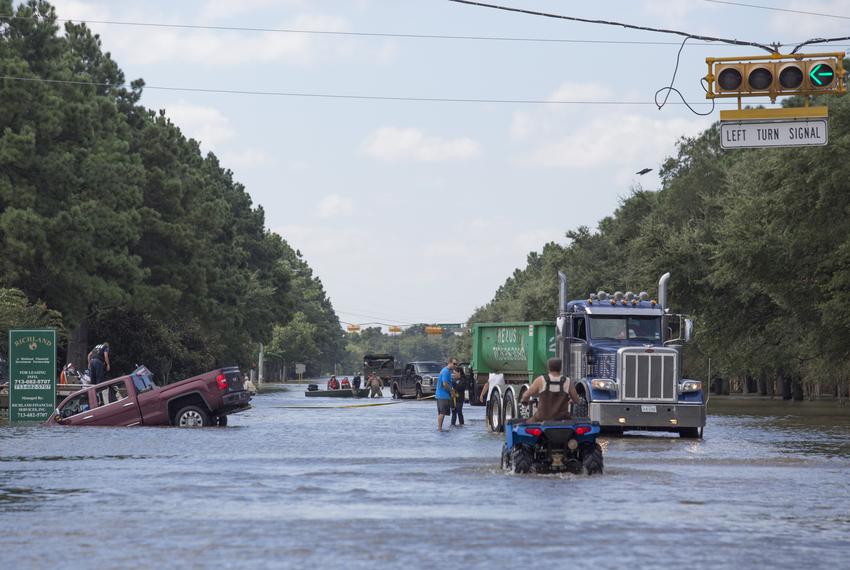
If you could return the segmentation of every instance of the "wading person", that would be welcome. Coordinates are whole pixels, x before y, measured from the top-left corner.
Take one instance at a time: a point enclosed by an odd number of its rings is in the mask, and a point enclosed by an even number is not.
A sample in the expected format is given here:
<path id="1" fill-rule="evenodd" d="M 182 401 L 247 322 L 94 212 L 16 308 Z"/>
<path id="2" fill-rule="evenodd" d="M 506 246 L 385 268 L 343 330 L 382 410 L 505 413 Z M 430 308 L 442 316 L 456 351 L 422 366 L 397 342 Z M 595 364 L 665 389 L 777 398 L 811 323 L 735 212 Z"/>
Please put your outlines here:
<path id="1" fill-rule="evenodd" d="M 382 392 L 383 382 L 374 372 L 370 372 L 368 379 L 368 387 L 370 388 L 370 392 L 369 397 L 371 398 L 375 397 L 380 399 L 383 395 Z"/>
<path id="2" fill-rule="evenodd" d="M 359 375 L 355 375 L 352 380 L 351 385 L 352 396 L 356 398 L 359 397 L 359 393 L 361 382 L 361 378 Z"/>
<path id="3" fill-rule="evenodd" d="M 109 344 L 105 342 L 96 346 L 89 352 L 88 357 L 89 368 L 91 376 L 91 382 L 95 385 L 106 381 L 106 373 L 111 370 L 109 351 Z"/>
<path id="4" fill-rule="evenodd" d="M 469 387 L 471 394 L 470 382 L 470 378 L 466 375 L 465 371 L 462 367 L 457 370 L 458 378 L 454 382 L 452 393 L 451 424 L 453 426 L 457 424 L 462 426 L 464 423 L 463 409 L 465 392 Z M 471 400 L 474 396 L 470 395 Z"/>
<path id="5" fill-rule="evenodd" d="M 438 431 L 442 431 L 443 422 L 446 415 L 449 415 L 451 406 L 451 392 L 454 384 L 453 380 L 454 372 L 457 362 L 455 358 L 449 358 L 446 366 L 441 370 L 435 391 L 435 397 L 437 404 L 437 409 L 438 413 L 437 417 Z"/>
<path id="6" fill-rule="evenodd" d="M 548 363 L 548 375 L 537 377 L 522 398 L 522 403 L 528 405 L 530 398 L 534 396 L 538 396 L 538 406 L 530 421 L 534 422 L 567 420 L 571 418 L 569 408 L 570 400 L 575 404 L 579 404 L 579 397 L 574 384 L 570 378 L 561 375 L 562 361 L 558 358 L 549 358 Z"/>

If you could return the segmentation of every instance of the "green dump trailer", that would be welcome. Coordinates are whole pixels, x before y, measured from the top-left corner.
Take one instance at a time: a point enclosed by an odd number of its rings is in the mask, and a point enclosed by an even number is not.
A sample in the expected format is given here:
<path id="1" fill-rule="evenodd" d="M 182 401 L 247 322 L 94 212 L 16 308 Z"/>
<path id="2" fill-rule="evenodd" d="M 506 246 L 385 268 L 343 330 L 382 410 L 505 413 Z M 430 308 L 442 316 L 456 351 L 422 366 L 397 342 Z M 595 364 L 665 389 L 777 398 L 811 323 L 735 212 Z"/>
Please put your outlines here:
<path id="1" fill-rule="evenodd" d="M 480 405 L 481 390 L 492 374 L 501 375 L 492 377 L 501 385 L 499 393 L 515 397 L 520 394 L 520 390 L 538 376 L 547 373 L 547 360 L 557 355 L 557 342 L 556 327 L 554 321 L 533 321 L 527 322 L 477 323 L 472 327 L 472 361 L 471 366 L 474 372 L 476 385 L 470 402 L 474 405 Z M 488 415 L 491 402 L 485 393 L 488 405 Z M 500 403 L 498 413 L 502 413 Z M 493 386 L 488 386 L 491 392 Z"/>

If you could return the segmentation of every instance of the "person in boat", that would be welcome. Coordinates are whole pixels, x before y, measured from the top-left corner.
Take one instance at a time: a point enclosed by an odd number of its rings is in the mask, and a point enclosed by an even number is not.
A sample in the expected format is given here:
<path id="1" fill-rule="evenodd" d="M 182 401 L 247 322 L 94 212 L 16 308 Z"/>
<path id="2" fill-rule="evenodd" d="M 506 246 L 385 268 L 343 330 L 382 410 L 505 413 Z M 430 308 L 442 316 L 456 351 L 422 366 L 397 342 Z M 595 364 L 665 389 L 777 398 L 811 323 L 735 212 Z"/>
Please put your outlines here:
<path id="1" fill-rule="evenodd" d="M 330 390 L 338 390 L 340 387 L 339 383 L 335 376 L 331 376 L 327 383 L 327 389 Z"/>
<path id="2" fill-rule="evenodd" d="M 349 379 L 346 377 L 344 377 L 341 383 L 341 388 L 345 390 L 346 389 L 351 389 L 351 385 Z"/>
<path id="3" fill-rule="evenodd" d="M 579 397 L 574 384 L 570 378 L 561 375 L 562 363 L 561 358 L 549 358 L 548 363 L 548 374 L 537 377 L 522 398 L 522 403 L 527 405 L 532 397 L 538 396 L 538 406 L 530 421 L 534 422 L 551 421 L 561 421 L 571 419 L 569 403 L 572 401 L 575 405 L 579 403 Z"/>

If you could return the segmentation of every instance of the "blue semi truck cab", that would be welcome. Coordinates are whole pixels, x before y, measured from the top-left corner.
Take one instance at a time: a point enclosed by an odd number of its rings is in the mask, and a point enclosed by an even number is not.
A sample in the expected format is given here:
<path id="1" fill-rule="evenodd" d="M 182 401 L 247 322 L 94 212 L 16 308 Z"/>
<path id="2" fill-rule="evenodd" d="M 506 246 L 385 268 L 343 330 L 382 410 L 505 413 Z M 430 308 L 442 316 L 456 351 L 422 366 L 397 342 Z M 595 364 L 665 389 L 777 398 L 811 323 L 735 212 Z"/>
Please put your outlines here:
<path id="1" fill-rule="evenodd" d="M 573 413 L 597 421 L 608 433 L 628 430 L 670 431 L 687 438 L 701 438 L 706 419 L 706 408 L 702 382 L 683 377 L 683 348 L 693 335 L 693 323 L 682 315 L 672 314 L 667 306 L 667 286 L 670 276 L 668 272 L 659 280 L 659 300 L 653 300 L 645 293 L 599 291 L 585 299 L 562 303 L 562 310 L 556 322 L 559 347 L 568 375 L 576 381 L 581 403 Z M 562 274 L 562 295 L 566 295 L 566 278 Z M 563 358 L 568 346 L 569 357 Z"/>

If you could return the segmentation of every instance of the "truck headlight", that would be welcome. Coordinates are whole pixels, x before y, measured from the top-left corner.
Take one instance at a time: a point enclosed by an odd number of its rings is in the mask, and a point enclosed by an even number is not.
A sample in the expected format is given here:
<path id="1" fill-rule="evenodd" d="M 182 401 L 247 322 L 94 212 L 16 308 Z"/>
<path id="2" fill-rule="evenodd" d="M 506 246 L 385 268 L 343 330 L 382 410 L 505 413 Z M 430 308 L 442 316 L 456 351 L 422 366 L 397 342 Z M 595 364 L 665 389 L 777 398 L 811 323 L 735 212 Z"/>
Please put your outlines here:
<path id="1" fill-rule="evenodd" d="M 702 382 L 695 380 L 686 380 L 681 383 L 680 388 L 681 393 L 693 392 L 697 392 L 702 390 Z"/>
<path id="2" fill-rule="evenodd" d="M 593 379 L 591 382 L 591 387 L 596 390 L 607 391 L 617 391 L 617 384 L 615 381 L 608 379 Z"/>

